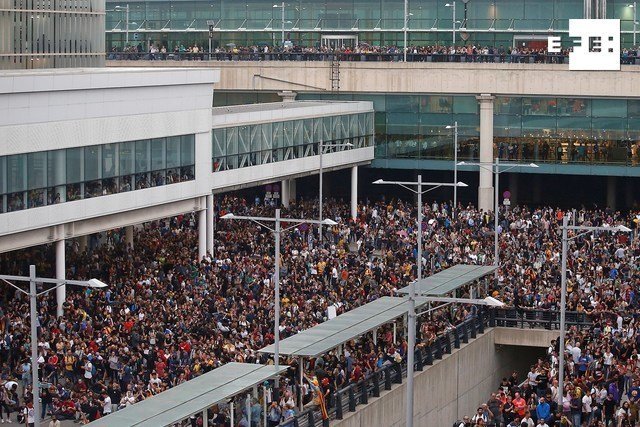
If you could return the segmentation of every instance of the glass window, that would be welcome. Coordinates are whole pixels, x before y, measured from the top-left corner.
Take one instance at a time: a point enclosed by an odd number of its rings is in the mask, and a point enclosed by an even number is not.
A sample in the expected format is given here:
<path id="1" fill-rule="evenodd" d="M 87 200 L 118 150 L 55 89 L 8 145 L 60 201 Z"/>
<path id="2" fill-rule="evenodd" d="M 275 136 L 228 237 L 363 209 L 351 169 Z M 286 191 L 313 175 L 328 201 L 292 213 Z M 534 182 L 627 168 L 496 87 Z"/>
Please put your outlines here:
<path id="1" fill-rule="evenodd" d="M 453 113 L 458 113 L 479 114 L 479 106 L 478 102 L 475 97 L 467 96 L 454 96 L 453 99 Z"/>
<path id="2" fill-rule="evenodd" d="M 82 148 L 74 148 L 66 150 L 66 183 L 77 183 L 83 181 L 82 170 L 83 162 L 82 156 L 83 158 Z"/>
<path id="3" fill-rule="evenodd" d="M 181 137 L 181 165 L 184 166 L 195 165 L 195 135 L 187 135 Z"/>
<path id="4" fill-rule="evenodd" d="M 45 188 L 47 185 L 47 152 L 37 152 L 35 153 L 31 153 L 27 155 L 27 167 L 28 189 L 34 189 Z"/>
<path id="5" fill-rule="evenodd" d="M 556 98 L 523 98 L 522 103 L 522 114 L 526 116 L 531 115 L 550 115 L 548 116 L 556 115 L 557 109 L 557 103 Z"/>
<path id="6" fill-rule="evenodd" d="M 102 146 L 102 178 L 110 178 L 114 177 L 118 175 L 118 166 L 116 157 L 118 144 L 106 144 Z"/>
<path id="7" fill-rule="evenodd" d="M 590 100 L 578 98 L 557 98 L 557 116 L 591 116 L 590 105 L 591 105 Z"/>
<path id="8" fill-rule="evenodd" d="M 627 117 L 627 100 L 607 99 L 593 99 L 592 102 L 592 113 L 593 117 Z"/>
<path id="9" fill-rule="evenodd" d="M 7 156 L 7 192 L 11 193 L 26 190 L 26 154 Z"/>
<path id="10" fill-rule="evenodd" d="M 120 175 L 130 175 L 134 173 L 134 152 L 135 142 L 125 142 L 123 143 L 119 143 L 119 153 Z"/>
<path id="11" fill-rule="evenodd" d="M 181 144 L 181 137 L 177 136 L 167 138 L 166 147 L 166 167 L 169 168 L 179 167 L 181 164 L 180 156 Z M 215 149 L 213 154 L 216 155 Z"/>
<path id="12" fill-rule="evenodd" d="M 628 117 L 640 117 L 640 100 L 628 100 Z"/>
<path id="13" fill-rule="evenodd" d="M 6 168 L 6 156 L 2 156 L 1 158 L 0 156 L 0 194 L 3 194 L 7 192 Z M 2 209 L 1 205 L 0 207 L 0 211 Z"/>
<path id="14" fill-rule="evenodd" d="M 141 140 L 135 142 L 135 173 L 148 172 L 150 169 L 150 151 L 149 153 L 150 141 L 148 140 Z"/>
<path id="15" fill-rule="evenodd" d="M 90 146 L 84 148 L 84 181 L 89 181 L 94 180 L 100 178 L 99 174 L 101 170 L 100 163 L 100 146 Z"/>
<path id="16" fill-rule="evenodd" d="M 165 148 L 166 138 L 157 138 L 151 140 L 151 170 L 156 171 L 162 170 L 166 168 Z"/>
<path id="17" fill-rule="evenodd" d="M 47 176 L 48 185 L 53 186 L 66 185 L 66 150 L 54 150 L 48 152 L 47 161 L 47 165 L 48 171 Z"/>
<path id="18" fill-rule="evenodd" d="M 494 101 L 494 114 L 499 115 L 520 115 L 522 112 L 522 98 L 502 97 L 496 97 Z"/>

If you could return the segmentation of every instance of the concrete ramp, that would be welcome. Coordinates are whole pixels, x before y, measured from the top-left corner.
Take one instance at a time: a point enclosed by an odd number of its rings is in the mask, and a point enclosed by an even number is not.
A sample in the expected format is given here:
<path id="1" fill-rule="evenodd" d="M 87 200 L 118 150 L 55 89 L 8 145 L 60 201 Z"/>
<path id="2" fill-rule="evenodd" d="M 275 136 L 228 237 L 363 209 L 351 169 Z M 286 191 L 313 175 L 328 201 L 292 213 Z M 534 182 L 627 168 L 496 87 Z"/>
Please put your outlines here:
<path id="1" fill-rule="evenodd" d="M 522 346 L 544 348 L 548 348 L 550 345 L 552 340 L 559 338 L 559 331 L 555 330 L 537 329 L 526 328 L 526 329 L 509 328 L 505 327 L 497 327 L 495 330 L 495 345 Z"/>

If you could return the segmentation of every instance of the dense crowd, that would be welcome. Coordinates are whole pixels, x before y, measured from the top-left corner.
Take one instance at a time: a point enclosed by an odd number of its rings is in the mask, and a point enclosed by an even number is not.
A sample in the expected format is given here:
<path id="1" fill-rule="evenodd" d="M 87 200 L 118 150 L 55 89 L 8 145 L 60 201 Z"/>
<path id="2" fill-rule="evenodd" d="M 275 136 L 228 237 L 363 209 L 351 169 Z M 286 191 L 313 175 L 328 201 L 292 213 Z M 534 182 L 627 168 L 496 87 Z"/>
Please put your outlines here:
<path id="1" fill-rule="evenodd" d="M 171 49 L 163 44 L 151 44 L 147 46 L 141 43 L 127 46 L 123 49 L 114 46 L 108 55 L 108 59 L 149 59 L 153 60 L 178 59 L 204 60 L 209 58 L 219 60 L 328 60 L 331 54 L 344 61 L 379 61 L 400 60 L 404 54 L 403 47 L 394 45 L 376 46 L 365 43 L 359 43 L 355 46 L 305 46 L 287 42 L 284 46 L 261 44 L 242 46 L 231 43 L 213 48 L 209 55 L 208 48 L 198 43 L 189 44 L 177 43 Z M 501 45 L 494 46 L 477 43 L 462 42 L 454 46 L 446 44 L 424 45 L 410 45 L 407 51 L 407 61 L 462 62 L 562 63 L 571 50 L 565 48 L 559 53 L 548 53 L 546 48 L 521 46 Z M 626 64 L 633 64 L 638 56 L 638 47 L 621 49 L 621 63 Z"/>
<path id="2" fill-rule="evenodd" d="M 218 220 L 214 253 L 198 261 L 196 220 L 192 214 L 146 224 L 136 231 L 134 250 L 126 247 L 122 233 L 106 232 L 100 245 L 87 250 L 67 250 L 68 277 L 81 278 L 97 277 L 111 285 L 105 290 L 68 291 L 63 318 L 55 318 L 55 296 L 50 294 L 39 299 L 39 376 L 46 385 L 41 392 L 42 413 L 87 422 L 151 396 L 231 361 L 268 363 L 268 357 L 256 351 L 273 341 L 273 239 L 271 233 L 249 223 Z M 416 277 L 416 209 L 413 204 L 394 200 L 360 204 L 357 220 L 349 220 L 349 205 L 334 201 L 325 203 L 325 216 L 338 222 L 338 226 L 326 227 L 322 244 L 315 228 L 302 224 L 282 237 L 281 336 L 285 338 L 327 319 L 329 306 L 338 314 L 385 295 L 392 295 Z M 518 207 L 503 212 L 500 219 L 501 266 L 498 286 L 488 289 L 492 294 L 517 307 L 557 308 L 559 297 L 559 241 L 556 227 L 565 213 L 559 209 Z M 634 236 L 603 234 L 578 239 L 571 251 L 569 309 L 603 315 L 636 306 L 640 247 Z M 493 262 L 493 215 L 460 205 L 457 220 L 452 219 L 450 204 L 433 202 L 424 205 L 423 239 L 425 276 L 458 263 L 489 264 Z M 380 328 L 377 343 L 366 339 L 347 344 L 341 354 L 329 354 L 304 365 L 308 378 L 301 393 L 304 403 L 318 402 L 319 397 L 390 363 L 397 363 L 406 356 L 406 342 L 389 328 Z M 2 363 L 0 398 L 2 420 L 14 418 L 31 398 L 28 303 L 19 293 L 3 292 L 0 317 L 0 359 Z M 296 361 L 285 361 L 293 366 L 280 390 L 280 399 L 267 409 L 271 426 L 290 418 L 300 402 L 294 384 Z M 423 343 L 470 315 L 469 306 L 454 311 L 442 310 L 421 322 L 418 340 Z M 53 268 L 46 252 L 24 251 L 2 258 L 2 271 L 21 273 L 33 262 L 43 274 Z M 232 195 L 219 200 L 218 217 L 227 213 L 272 216 L 274 207 Z M 638 217 L 609 210 L 582 210 L 576 212 L 577 223 L 598 225 L 623 223 L 637 228 Z M 316 216 L 317 202 L 300 200 L 282 215 L 306 218 Z M 229 423 L 228 406 L 222 405 L 210 410 L 212 426 Z M 614 336 L 611 325 L 601 323 L 600 334 L 586 335 L 591 340 Z M 261 416 L 262 406 L 257 401 L 251 404 L 252 423 Z M 247 426 L 247 417 L 239 411 L 236 421 Z M 582 334 L 576 338 L 587 349 Z"/>

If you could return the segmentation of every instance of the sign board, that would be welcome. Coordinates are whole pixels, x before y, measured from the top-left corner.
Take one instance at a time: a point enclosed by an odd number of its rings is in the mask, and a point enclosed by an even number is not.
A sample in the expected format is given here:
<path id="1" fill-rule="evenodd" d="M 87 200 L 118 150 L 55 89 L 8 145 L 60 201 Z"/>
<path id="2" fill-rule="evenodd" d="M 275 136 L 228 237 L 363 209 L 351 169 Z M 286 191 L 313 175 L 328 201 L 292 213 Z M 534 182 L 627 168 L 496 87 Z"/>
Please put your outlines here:
<path id="1" fill-rule="evenodd" d="M 573 71 L 620 71 L 620 19 L 569 19 L 569 36 L 579 39 L 573 46 L 573 51 L 569 53 L 569 69 Z M 562 48 L 560 36 L 548 36 L 548 53 L 560 53 Z"/>

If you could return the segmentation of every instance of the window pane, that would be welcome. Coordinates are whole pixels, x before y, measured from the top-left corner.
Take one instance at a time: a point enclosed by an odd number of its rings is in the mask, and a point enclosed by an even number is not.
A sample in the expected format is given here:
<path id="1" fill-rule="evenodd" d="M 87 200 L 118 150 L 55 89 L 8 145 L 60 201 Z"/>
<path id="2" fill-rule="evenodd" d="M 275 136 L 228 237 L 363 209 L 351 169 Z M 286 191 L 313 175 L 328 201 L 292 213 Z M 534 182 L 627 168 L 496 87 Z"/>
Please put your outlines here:
<path id="1" fill-rule="evenodd" d="M 195 135 L 186 135 L 181 137 L 181 165 L 184 166 L 195 165 Z"/>
<path id="2" fill-rule="evenodd" d="M 65 185 L 66 181 L 66 150 L 54 150 L 48 152 L 48 157 L 47 161 L 48 165 L 48 185 L 53 186 Z"/>
<path id="3" fill-rule="evenodd" d="M 494 101 L 494 114 L 498 115 L 503 114 L 514 115 L 518 115 L 522 113 L 522 98 L 496 97 Z"/>
<path id="4" fill-rule="evenodd" d="M 135 155 L 136 173 L 144 172 L 148 172 L 150 168 L 149 144 L 149 140 L 135 141 Z"/>
<path id="5" fill-rule="evenodd" d="M 46 188 L 46 169 L 47 165 L 46 160 L 47 156 L 47 152 L 28 153 L 27 159 L 28 165 L 27 169 L 28 187 L 29 189 Z"/>
<path id="6" fill-rule="evenodd" d="M 106 144 L 102 146 L 102 178 L 110 178 L 118 176 L 118 169 L 116 161 L 117 144 Z"/>
<path id="7" fill-rule="evenodd" d="M 475 97 L 465 96 L 457 96 L 453 98 L 453 113 L 461 113 L 478 114 L 478 110 L 479 106 L 478 102 Z"/>
<path id="8" fill-rule="evenodd" d="M 167 168 L 171 168 L 180 166 L 180 148 L 181 140 L 179 136 L 175 136 L 167 138 L 166 149 L 166 164 Z"/>
<path id="9" fill-rule="evenodd" d="M 81 182 L 82 180 L 81 168 L 82 164 L 82 148 L 73 148 L 66 150 L 66 178 L 67 183 L 74 183 Z"/>
<path id="10" fill-rule="evenodd" d="M 22 154 L 18 155 L 7 156 L 7 192 L 11 193 L 12 192 L 22 191 L 26 190 L 26 163 L 25 165 L 26 155 Z"/>
<path id="11" fill-rule="evenodd" d="M 89 181 L 94 180 L 99 178 L 99 174 L 101 169 L 100 164 L 100 146 L 90 146 L 84 148 L 84 180 Z"/>
<path id="12" fill-rule="evenodd" d="M 593 117 L 626 117 L 627 113 L 627 100 L 599 99 L 594 99 L 592 102 L 592 113 Z"/>
<path id="13" fill-rule="evenodd" d="M 165 169 L 166 162 L 165 155 L 165 138 L 156 138 L 151 141 L 151 170 L 156 171 Z"/>
<path id="14" fill-rule="evenodd" d="M 120 175 L 130 175 L 134 173 L 134 142 L 125 142 L 123 143 L 119 143 L 119 153 Z"/>

